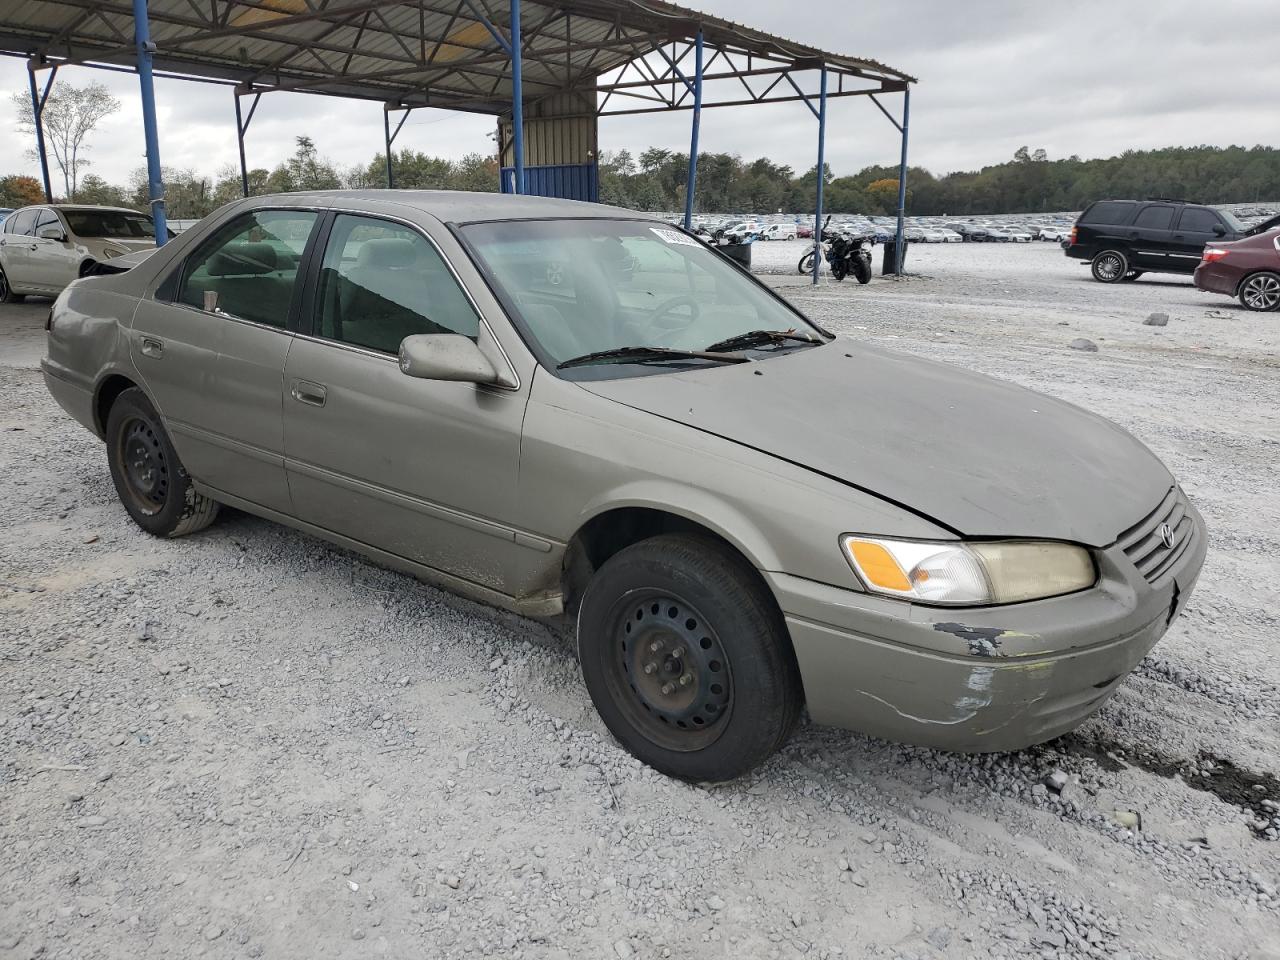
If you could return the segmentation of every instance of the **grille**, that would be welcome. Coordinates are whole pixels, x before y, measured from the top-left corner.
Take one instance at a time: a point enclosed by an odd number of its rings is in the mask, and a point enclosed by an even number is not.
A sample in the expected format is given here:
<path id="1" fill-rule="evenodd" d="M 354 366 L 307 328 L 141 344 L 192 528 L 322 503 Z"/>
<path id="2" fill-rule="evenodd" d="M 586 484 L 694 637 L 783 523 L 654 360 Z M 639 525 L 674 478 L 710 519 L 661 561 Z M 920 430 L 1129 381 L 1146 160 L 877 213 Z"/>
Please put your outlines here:
<path id="1" fill-rule="evenodd" d="M 1193 543 L 1197 534 L 1186 498 L 1179 487 L 1174 486 L 1155 510 L 1138 523 L 1121 533 L 1116 542 L 1148 582 L 1154 584 L 1167 574 Z M 1172 547 L 1165 543 L 1160 530 L 1166 523 L 1172 534 Z"/>

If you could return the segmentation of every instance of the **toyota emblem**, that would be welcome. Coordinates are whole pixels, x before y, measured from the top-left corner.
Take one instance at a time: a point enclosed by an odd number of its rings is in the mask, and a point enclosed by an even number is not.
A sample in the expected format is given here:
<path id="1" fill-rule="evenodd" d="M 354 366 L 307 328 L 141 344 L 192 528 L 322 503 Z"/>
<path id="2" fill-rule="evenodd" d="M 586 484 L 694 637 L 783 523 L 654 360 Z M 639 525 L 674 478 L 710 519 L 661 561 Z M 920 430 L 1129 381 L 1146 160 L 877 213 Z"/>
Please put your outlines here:
<path id="1" fill-rule="evenodd" d="M 1159 532 L 1160 538 L 1166 548 L 1172 548 L 1174 544 L 1173 530 L 1168 523 L 1162 523 L 1159 528 Z"/>

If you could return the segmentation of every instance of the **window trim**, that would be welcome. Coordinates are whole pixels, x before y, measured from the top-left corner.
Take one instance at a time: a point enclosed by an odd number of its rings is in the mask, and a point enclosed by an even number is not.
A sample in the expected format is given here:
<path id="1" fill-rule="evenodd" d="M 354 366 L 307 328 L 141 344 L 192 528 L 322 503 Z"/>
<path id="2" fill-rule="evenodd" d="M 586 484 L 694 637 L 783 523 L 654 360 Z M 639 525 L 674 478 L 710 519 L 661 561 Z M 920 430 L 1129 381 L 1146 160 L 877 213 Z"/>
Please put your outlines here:
<path id="1" fill-rule="evenodd" d="M 380 220 L 406 227 L 424 238 L 440 258 L 476 314 L 480 325 L 501 356 L 514 383 L 510 386 L 499 384 L 479 385 L 494 389 L 519 392 L 523 381 L 518 370 L 476 299 L 459 273 L 454 263 L 429 231 L 413 221 L 380 211 L 373 212 L 349 207 L 330 207 L 325 210 L 324 223 L 314 236 L 317 241 L 308 264 L 306 288 L 304 294 L 303 310 L 296 333 L 302 339 L 398 364 L 398 355 L 386 353 L 369 348 L 324 337 L 319 334 L 318 299 L 316 294 L 319 284 L 319 275 L 334 223 L 339 215 L 350 215 L 375 220 Z M 508 318 L 508 323 L 513 329 L 516 325 Z"/>
<path id="2" fill-rule="evenodd" d="M 324 209 L 306 206 L 271 206 L 252 208 L 235 215 L 217 226 L 188 253 L 152 288 L 152 297 L 158 302 L 187 309 L 203 316 L 220 318 L 288 335 L 296 335 L 298 331 L 302 297 L 299 292 L 301 278 L 308 275 L 309 263 L 318 229 L 325 216 Z M 268 212 L 292 212 L 313 214 L 315 218 L 299 261 L 299 265 L 284 326 L 277 326 L 242 317 L 223 311 L 209 311 L 179 299 L 188 275 L 188 267 L 195 258 L 208 248 L 211 242 L 227 228 L 246 218 Z M 177 276 L 171 294 L 172 298 L 161 300 L 158 294 Z"/>

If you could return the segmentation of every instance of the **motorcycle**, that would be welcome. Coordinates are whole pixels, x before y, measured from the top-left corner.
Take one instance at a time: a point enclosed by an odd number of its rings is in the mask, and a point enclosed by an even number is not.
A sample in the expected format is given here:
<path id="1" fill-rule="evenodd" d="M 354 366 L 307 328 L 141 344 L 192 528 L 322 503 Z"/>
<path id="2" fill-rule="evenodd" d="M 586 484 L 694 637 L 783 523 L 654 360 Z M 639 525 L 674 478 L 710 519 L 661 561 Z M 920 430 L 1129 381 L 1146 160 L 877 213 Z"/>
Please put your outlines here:
<path id="1" fill-rule="evenodd" d="M 830 221 L 829 216 L 823 225 L 820 241 L 815 242 L 814 248 L 803 256 L 798 265 L 798 272 L 802 275 L 813 273 L 814 259 L 818 249 L 822 249 L 824 258 L 830 266 L 833 278 L 839 282 L 851 273 L 861 285 L 869 283 L 872 276 L 872 249 L 875 239 L 873 235 L 858 235 L 839 233 L 829 233 L 827 228 Z"/>

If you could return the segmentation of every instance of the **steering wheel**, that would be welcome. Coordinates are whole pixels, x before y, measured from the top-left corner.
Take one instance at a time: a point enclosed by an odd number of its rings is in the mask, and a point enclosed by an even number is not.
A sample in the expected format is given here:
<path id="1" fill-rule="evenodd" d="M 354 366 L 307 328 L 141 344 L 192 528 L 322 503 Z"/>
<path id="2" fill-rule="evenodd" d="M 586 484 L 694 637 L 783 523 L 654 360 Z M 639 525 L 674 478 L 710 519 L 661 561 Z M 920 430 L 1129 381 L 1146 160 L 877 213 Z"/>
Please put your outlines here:
<path id="1" fill-rule="evenodd" d="M 695 321 L 700 315 L 700 306 L 694 297 L 686 294 L 674 296 L 667 299 L 655 306 L 647 318 L 646 323 L 663 331 L 677 331 L 685 329 Z M 675 308 L 680 306 L 688 306 L 691 310 L 689 317 L 669 316 Z"/>

